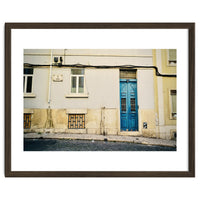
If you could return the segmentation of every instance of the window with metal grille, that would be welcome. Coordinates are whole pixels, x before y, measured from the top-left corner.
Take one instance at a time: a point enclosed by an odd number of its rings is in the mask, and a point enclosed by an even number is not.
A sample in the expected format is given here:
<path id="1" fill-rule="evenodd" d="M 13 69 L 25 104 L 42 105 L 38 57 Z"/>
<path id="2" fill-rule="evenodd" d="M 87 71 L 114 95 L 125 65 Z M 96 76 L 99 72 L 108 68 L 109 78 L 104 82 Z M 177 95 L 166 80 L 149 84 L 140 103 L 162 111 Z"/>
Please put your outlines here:
<path id="1" fill-rule="evenodd" d="M 68 128 L 71 129 L 84 129 L 85 127 L 85 114 L 69 114 L 68 117 Z"/>
<path id="2" fill-rule="evenodd" d="M 31 127 L 31 114 L 26 114 L 28 113 L 24 114 L 24 129 L 30 129 Z"/>

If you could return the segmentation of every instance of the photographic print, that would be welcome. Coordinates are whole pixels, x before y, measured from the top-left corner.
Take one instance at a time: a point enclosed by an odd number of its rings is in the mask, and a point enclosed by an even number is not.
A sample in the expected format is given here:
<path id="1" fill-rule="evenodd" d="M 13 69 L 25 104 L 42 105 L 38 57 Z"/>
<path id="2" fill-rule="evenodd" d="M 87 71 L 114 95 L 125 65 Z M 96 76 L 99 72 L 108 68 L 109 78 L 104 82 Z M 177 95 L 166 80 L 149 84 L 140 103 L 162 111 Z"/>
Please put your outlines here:
<path id="1" fill-rule="evenodd" d="M 176 92 L 176 66 L 177 62 L 176 53 L 176 49 L 24 49 L 24 70 L 23 81 L 24 103 L 24 150 L 27 151 L 176 151 Z"/>
<path id="2" fill-rule="evenodd" d="M 195 93 L 194 86 L 195 72 L 194 68 L 195 54 L 195 25 L 191 23 L 5 23 L 5 177 L 12 177 L 195 177 L 195 140 L 194 136 L 195 106 Z"/>

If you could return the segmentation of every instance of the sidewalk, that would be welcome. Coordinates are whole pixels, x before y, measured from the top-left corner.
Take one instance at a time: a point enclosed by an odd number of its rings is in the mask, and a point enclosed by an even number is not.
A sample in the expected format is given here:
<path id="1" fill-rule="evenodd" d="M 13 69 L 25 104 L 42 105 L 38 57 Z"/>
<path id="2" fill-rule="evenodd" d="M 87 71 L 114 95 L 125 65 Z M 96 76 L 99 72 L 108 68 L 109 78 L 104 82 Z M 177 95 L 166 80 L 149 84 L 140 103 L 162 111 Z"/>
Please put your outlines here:
<path id="1" fill-rule="evenodd" d="M 122 142 L 127 142 L 139 144 L 150 145 L 155 145 L 172 147 L 176 147 L 176 141 L 172 140 L 159 139 L 155 138 L 150 138 L 139 136 L 128 136 L 110 135 L 105 135 L 107 136 L 99 135 L 80 134 L 76 134 L 58 133 L 40 133 L 42 134 L 36 133 L 26 133 L 25 135 L 24 133 L 24 138 L 34 139 L 38 138 L 47 139 L 63 139 L 76 140 L 74 139 L 83 140 L 96 140 L 103 141 Z"/>

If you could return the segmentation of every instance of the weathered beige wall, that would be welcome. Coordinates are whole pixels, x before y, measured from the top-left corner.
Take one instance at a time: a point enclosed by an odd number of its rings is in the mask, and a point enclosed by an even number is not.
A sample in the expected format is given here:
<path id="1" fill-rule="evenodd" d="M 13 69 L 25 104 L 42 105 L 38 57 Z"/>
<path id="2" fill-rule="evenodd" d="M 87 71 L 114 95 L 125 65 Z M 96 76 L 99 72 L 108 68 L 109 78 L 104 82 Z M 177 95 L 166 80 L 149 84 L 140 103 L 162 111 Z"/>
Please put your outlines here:
<path id="1" fill-rule="evenodd" d="M 171 112 L 170 107 L 170 90 L 176 90 L 176 78 L 170 77 L 158 77 L 158 76 L 154 78 L 155 103 L 155 112 L 157 113 L 156 126 L 156 134 L 158 138 L 168 139 L 172 139 L 175 137 L 174 136 L 173 132 L 176 131 L 176 119 L 171 119 L 170 116 Z M 168 63 L 168 50 L 166 49 L 155 49 L 157 50 L 153 50 L 154 59 L 154 63 L 158 68 L 159 72 L 163 74 L 176 74 L 176 66 L 170 66 Z"/>
<path id="2" fill-rule="evenodd" d="M 176 85 L 176 78 L 171 77 L 169 78 L 164 78 L 164 77 L 162 78 L 163 84 L 163 91 L 164 109 L 164 113 L 165 125 L 176 125 L 176 119 L 172 119 L 171 116 L 170 94 L 170 90 L 176 90 L 177 86 Z M 162 69 L 163 73 L 172 74 L 176 74 L 176 65 L 174 66 L 169 66 L 168 61 L 168 51 L 167 49 L 163 49 L 162 51 L 161 49 L 162 63 Z"/>
<path id="3" fill-rule="evenodd" d="M 169 79 L 163 79 L 163 87 L 164 103 L 164 111 L 165 125 L 176 125 L 176 119 L 172 119 L 171 116 L 171 109 L 170 94 L 170 90 L 176 90 L 176 78 L 171 78 Z"/>
<path id="4" fill-rule="evenodd" d="M 47 112 L 46 109 L 34 109 L 34 113 L 32 114 L 32 118 L 31 127 L 32 129 L 37 128 L 43 128 L 45 125 L 47 116 Z"/>
<path id="5" fill-rule="evenodd" d="M 44 127 L 45 128 L 47 117 L 47 110 L 45 109 L 24 109 L 24 113 L 30 113 L 31 115 L 31 128 L 29 129 L 24 129 L 24 132 L 43 132 Z"/>
<path id="6" fill-rule="evenodd" d="M 25 109 L 27 110 L 23 113 L 30 113 L 32 114 L 31 121 L 31 128 L 29 129 L 25 129 L 24 132 L 54 132 L 75 133 L 96 134 L 118 134 L 119 120 L 118 116 L 119 114 L 119 110 L 117 109 L 102 108 L 100 109 L 86 109 L 85 118 L 85 129 L 68 129 L 68 116 L 69 110 L 63 109 L 51 109 L 49 113 L 52 115 L 48 117 L 48 109 Z M 47 124 L 48 119 L 52 119 L 52 127 L 48 127 Z M 74 111 L 75 113 L 75 108 Z M 76 110 L 79 111 L 81 110 Z"/>
<path id="7" fill-rule="evenodd" d="M 65 109 L 52 109 L 52 113 L 53 127 L 55 129 L 66 129 L 67 127 L 68 118 L 67 120 L 66 110 Z"/>
<path id="8" fill-rule="evenodd" d="M 173 132 L 176 132 L 176 125 L 168 125 L 168 126 L 166 125 L 164 126 L 160 126 L 159 128 L 159 132 L 157 133 L 159 138 L 166 139 L 175 139 Z"/>
<path id="9" fill-rule="evenodd" d="M 153 109 L 149 109 L 141 110 L 140 108 L 139 113 L 139 129 L 141 132 L 143 136 L 148 137 L 157 137 L 156 130 L 156 117 L 155 110 Z M 147 124 L 147 129 L 144 129 L 143 127 L 143 123 L 146 122 Z"/>
<path id="10" fill-rule="evenodd" d="M 88 109 L 87 112 L 86 119 L 86 123 L 87 133 L 90 134 L 101 134 L 101 109 Z"/>
<path id="11" fill-rule="evenodd" d="M 119 126 L 119 122 L 118 117 L 119 119 L 118 115 L 119 117 L 119 109 L 105 109 L 105 133 L 109 135 L 110 134 L 112 134 L 117 135 L 119 132 L 118 128 Z"/>

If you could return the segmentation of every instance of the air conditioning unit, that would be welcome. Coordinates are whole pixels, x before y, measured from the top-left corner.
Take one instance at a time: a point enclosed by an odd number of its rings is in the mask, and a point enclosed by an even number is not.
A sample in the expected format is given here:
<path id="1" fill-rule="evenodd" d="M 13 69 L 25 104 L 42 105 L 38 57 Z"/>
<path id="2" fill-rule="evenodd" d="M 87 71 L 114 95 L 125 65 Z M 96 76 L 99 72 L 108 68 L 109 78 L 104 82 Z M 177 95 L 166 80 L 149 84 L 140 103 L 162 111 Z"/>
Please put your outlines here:
<path id="1" fill-rule="evenodd" d="M 53 64 L 55 65 L 62 66 L 63 58 L 62 56 L 54 56 L 53 61 L 55 62 Z"/>

